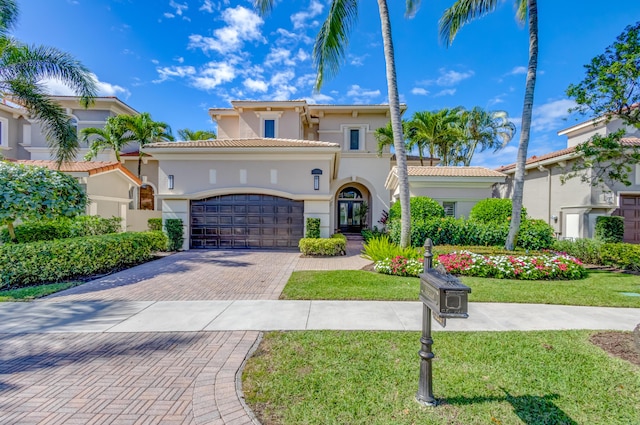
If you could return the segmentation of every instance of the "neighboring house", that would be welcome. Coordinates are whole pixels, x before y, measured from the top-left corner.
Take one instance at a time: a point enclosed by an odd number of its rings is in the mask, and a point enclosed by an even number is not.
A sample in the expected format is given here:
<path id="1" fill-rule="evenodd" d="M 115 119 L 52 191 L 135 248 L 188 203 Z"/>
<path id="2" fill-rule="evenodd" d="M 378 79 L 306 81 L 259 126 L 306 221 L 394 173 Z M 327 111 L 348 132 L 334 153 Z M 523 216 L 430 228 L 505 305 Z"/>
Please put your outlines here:
<path id="1" fill-rule="evenodd" d="M 78 180 L 85 190 L 90 202 L 85 213 L 91 215 L 98 215 L 104 217 L 118 217 L 122 219 L 123 230 L 127 230 L 131 223 L 127 222 L 130 201 L 129 194 L 132 188 L 140 186 L 142 182 L 118 162 L 82 161 L 62 164 L 59 169 L 56 162 L 52 160 L 18 160 L 14 162 L 26 165 L 43 167 L 53 170 L 57 170 L 70 175 Z"/>
<path id="2" fill-rule="evenodd" d="M 625 218 L 624 242 L 640 243 L 640 168 L 637 164 L 631 176 L 632 186 L 626 186 L 620 183 L 607 183 L 593 186 L 577 177 L 570 179 L 563 184 L 560 180 L 570 172 L 579 154 L 574 150 L 577 145 L 587 141 L 595 134 L 608 135 L 623 127 L 621 120 L 617 119 L 607 122 L 603 118 L 578 124 L 558 132 L 558 135 L 567 136 L 567 148 L 539 156 L 534 156 L 526 160 L 523 203 L 530 217 L 544 220 L 552 226 L 560 239 L 593 238 L 596 218 L 603 215 L 619 215 Z M 511 197 L 513 190 L 513 178 L 515 171 L 515 163 L 497 170 L 508 175 L 506 184 L 495 188 L 500 197 Z M 621 141 L 628 146 L 640 145 L 640 135 L 637 129 L 627 126 L 628 137 Z M 587 170 L 591 174 L 595 170 Z"/>
<path id="3" fill-rule="evenodd" d="M 408 166 L 410 197 L 425 196 L 430 197 L 438 202 L 444 207 L 446 216 L 458 218 L 463 217 L 468 217 L 471 210 L 478 201 L 492 197 L 493 185 L 505 183 L 507 175 L 500 172 L 481 167 L 431 166 Z M 386 188 L 391 191 L 393 201 L 397 200 L 399 196 L 397 170 L 394 166 L 386 180 Z"/>
<path id="4" fill-rule="evenodd" d="M 145 146 L 142 150 L 158 161 L 158 198 L 162 203 L 163 218 L 181 218 L 184 223 L 185 248 L 295 248 L 304 234 L 306 219 L 312 217 L 321 219 L 321 236 L 326 237 L 335 232 L 358 232 L 364 227 L 374 225 L 389 208 L 397 185 L 385 186 L 385 182 L 392 181 L 394 161 L 388 148 L 378 156 L 375 130 L 386 125 L 389 120 L 388 105 L 325 105 L 309 104 L 305 101 L 232 101 L 232 108 L 212 108 L 209 113 L 218 126 L 218 139 L 205 141 L 157 143 Z M 491 196 L 491 184 L 504 181 L 504 175 L 490 170 L 471 167 L 448 178 L 434 174 L 434 186 L 423 186 L 419 173 L 411 177 L 415 194 L 431 196 L 443 202 L 457 216 L 466 214 L 474 202 Z M 434 169 L 443 167 L 411 167 L 411 169 Z M 410 164 L 419 164 L 417 158 L 412 158 Z"/>

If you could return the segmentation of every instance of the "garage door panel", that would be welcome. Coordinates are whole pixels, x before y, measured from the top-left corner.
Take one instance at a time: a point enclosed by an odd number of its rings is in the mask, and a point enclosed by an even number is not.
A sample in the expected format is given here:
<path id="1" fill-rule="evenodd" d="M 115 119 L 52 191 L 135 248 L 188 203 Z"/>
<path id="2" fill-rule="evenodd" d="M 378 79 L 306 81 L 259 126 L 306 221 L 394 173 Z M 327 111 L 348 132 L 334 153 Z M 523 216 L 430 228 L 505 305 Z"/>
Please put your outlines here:
<path id="1" fill-rule="evenodd" d="M 630 243 L 640 243 L 640 195 L 622 195 L 620 199 L 620 214 L 624 219 L 624 234 L 623 241 Z"/>
<path id="2" fill-rule="evenodd" d="M 203 249 L 266 248 L 276 249 L 289 248 L 297 248 L 299 239 L 304 235 L 304 205 L 303 201 L 298 201 L 266 195 L 252 194 L 237 194 L 220 196 L 191 202 L 191 247 Z"/>

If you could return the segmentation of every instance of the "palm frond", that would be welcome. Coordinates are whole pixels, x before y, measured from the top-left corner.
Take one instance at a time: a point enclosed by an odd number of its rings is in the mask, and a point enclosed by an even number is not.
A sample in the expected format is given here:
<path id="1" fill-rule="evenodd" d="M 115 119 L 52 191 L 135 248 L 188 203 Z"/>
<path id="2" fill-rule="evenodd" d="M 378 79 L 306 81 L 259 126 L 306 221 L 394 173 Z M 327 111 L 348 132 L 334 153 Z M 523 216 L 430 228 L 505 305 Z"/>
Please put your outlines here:
<path id="1" fill-rule="evenodd" d="M 458 32 L 463 26 L 471 21 L 484 16 L 494 10 L 498 6 L 499 0 L 457 0 L 450 8 L 446 9 L 439 21 L 439 38 L 447 47 L 451 45 Z"/>
<path id="2" fill-rule="evenodd" d="M 0 0 L 0 35 L 5 35 L 15 25 L 19 11 L 17 4 L 14 0 Z"/>
<path id="3" fill-rule="evenodd" d="M 259 12 L 262 16 L 264 16 L 268 14 L 273 8 L 274 4 L 274 0 L 254 0 L 254 6 Z"/>
<path id="4" fill-rule="evenodd" d="M 515 3 L 516 11 L 516 17 L 521 24 L 524 24 L 526 20 L 527 16 L 528 8 L 528 4 L 527 0 L 516 0 L 516 5 Z"/>
<path id="5" fill-rule="evenodd" d="M 357 20 L 358 12 L 358 0 L 333 0 L 327 17 L 319 31 L 316 40 L 313 51 L 314 61 L 317 69 L 316 90 L 320 89 L 325 79 L 325 73 L 329 79 L 338 73 L 341 63 L 344 59 L 350 31 Z"/>
<path id="6" fill-rule="evenodd" d="M 406 4 L 405 17 L 408 18 L 413 18 L 417 12 L 420 6 L 421 2 L 421 0 L 406 0 Z"/>

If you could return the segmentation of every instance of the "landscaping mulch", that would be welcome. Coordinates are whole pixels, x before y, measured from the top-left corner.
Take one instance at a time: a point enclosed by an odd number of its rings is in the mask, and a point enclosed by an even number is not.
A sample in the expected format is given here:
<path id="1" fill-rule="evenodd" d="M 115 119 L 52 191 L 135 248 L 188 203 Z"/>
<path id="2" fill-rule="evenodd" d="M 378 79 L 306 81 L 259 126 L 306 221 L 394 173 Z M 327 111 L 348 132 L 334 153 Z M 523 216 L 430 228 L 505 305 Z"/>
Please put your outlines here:
<path id="1" fill-rule="evenodd" d="M 590 339 L 591 343 L 601 348 L 608 353 L 613 356 L 627 361 L 640 367 L 640 345 L 639 347 L 633 332 L 618 332 L 608 331 L 606 332 L 602 332 L 592 335 Z M 636 328 L 636 332 L 640 332 L 640 325 Z"/>

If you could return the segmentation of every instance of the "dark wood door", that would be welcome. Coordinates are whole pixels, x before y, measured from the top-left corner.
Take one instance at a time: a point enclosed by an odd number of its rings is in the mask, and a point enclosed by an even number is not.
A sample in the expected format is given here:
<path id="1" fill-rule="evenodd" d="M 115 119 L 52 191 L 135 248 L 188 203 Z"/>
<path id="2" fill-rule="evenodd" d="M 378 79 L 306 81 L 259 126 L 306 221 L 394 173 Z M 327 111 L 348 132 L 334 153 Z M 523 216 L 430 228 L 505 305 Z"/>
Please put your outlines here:
<path id="1" fill-rule="evenodd" d="M 624 219 L 624 236 L 623 241 L 630 243 L 640 243 L 640 195 L 622 195 L 620 199 L 620 214 Z"/>
<path id="2" fill-rule="evenodd" d="M 256 194 L 238 194 L 212 197 L 207 199 L 191 202 L 191 224 L 190 247 L 196 249 L 225 249 L 248 248 L 283 249 L 298 248 L 299 239 L 303 237 L 304 227 L 304 202 L 266 195 Z"/>

